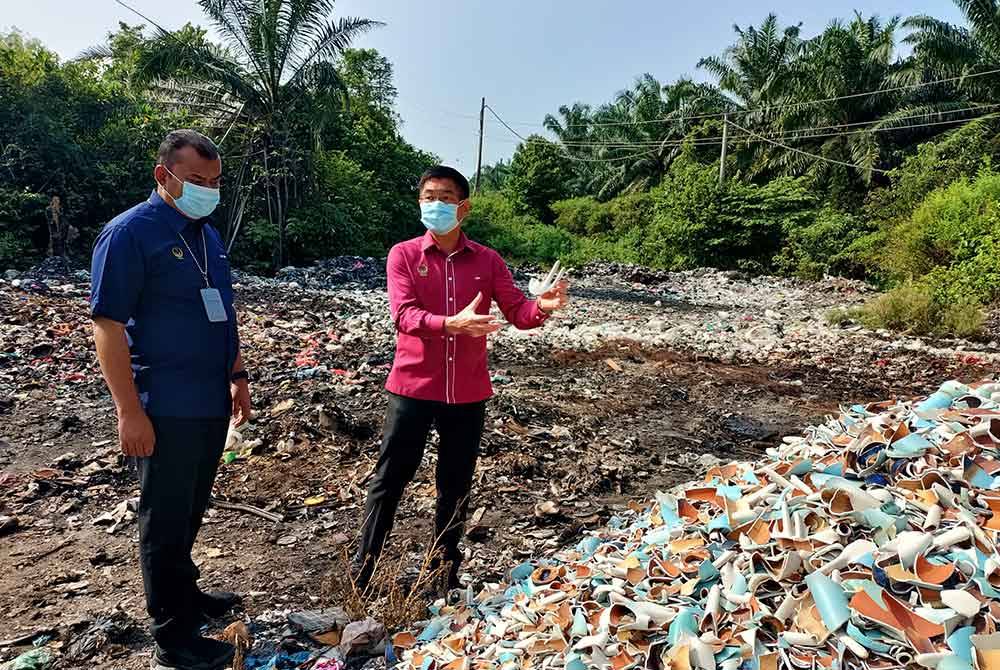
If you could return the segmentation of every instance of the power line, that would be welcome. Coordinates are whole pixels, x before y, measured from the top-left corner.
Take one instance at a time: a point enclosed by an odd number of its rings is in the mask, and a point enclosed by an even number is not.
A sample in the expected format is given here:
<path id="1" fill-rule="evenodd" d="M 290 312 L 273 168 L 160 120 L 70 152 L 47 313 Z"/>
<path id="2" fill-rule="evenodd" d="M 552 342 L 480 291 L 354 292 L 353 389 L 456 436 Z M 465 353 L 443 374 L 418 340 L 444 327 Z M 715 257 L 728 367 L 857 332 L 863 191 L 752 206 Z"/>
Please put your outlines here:
<path id="1" fill-rule="evenodd" d="M 996 74 L 1000 74 L 1000 68 L 987 71 L 923 82 L 821 99 L 765 106 L 757 108 L 695 115 L 670 116 L 661 118 L 642 121 L 598 122 L 591 122 L 579 124 L 567 124 L 566 128 L 583 127 L 602 127 L 640 125 L 662 123 L 669 123 L 709 119 L 720 119 L 728 115 L 743 115 L 796 108 L 870 96 L 916 89 L 941 84 L 952 83 Z M 516 123 L 519 125 L 546 128 L 543 124 Z"/>
<path id="2" fill-rule="evenodd" d="M 866 167 L 832 159 L 783 144 L 774 140 L 761 136 L 730 121 L 727 122 L 738 130 L 748 134 L 754 136 L 763 141 L 778 147 L 818 160 L 837 165 L 853 168 L 859 171 L 869 171 L 882 174 L 888 174 L 888 171 L 872 167 Z"/>
<path id="3" fill-rule="evenodd" d="M 771 139 L 797 140 L 804 139 L 816 139 L 867 133 L 880 133 L 969 122 L 994 117 L 993 113 L 963 118 L 897 126 L 873 127 L 885 123 L 885 119 L 788 130 L 777 133 L 757 133 L 756 136 Z M 560 141 L 559 144 L 568 148 L 582 149 L 589 148 L 660 148 L 673 147 L 689 144 L 696 146 L 719 146 L 723 137 L 713 137 L 667 140 L 644 140 L 611 142 L 589 141 Z M 896 117 L 893 121 L 900 121 L 997 108 L 1000 104 L 989 104 L 939 112 L 932 112 Z M 821 133 L 817 131 L 836 129 L 859 128 L 854 131 Z M 747 135 L 730 138 L 734 142 L 749 142 Z M 521 141 L 531 141 L 519 134 L 515 133 Z"/>

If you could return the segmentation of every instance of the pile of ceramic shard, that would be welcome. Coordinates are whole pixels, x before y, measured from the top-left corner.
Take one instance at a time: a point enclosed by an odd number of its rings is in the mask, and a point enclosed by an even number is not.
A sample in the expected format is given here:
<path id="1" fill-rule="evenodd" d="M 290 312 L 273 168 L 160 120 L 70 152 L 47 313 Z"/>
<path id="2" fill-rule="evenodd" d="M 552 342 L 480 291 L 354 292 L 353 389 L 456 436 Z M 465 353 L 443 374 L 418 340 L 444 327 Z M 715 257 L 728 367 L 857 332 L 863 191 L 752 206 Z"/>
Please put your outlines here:
<path id="1" fill-rule="evenodd" d="M 1000 668 L 1000 558 L 997 551 L 1000 514 L 1000 383 L 947 383 L 927 399 L 854 406 L 798 437 L 790 437 L 758 463 L 713 467 L 702 481 L 663 495 L 550 559 L 526 563 L 511 570 L 509 583 L 467 594 L 462 604 L 433 607 L 434 618 L 421 630 L 396 634 L 391 651 L 401 666 L 423 669 L 632 668 L 767 670 L 778 668 L 880 668 L 923 667 L 944 670 Z"/>

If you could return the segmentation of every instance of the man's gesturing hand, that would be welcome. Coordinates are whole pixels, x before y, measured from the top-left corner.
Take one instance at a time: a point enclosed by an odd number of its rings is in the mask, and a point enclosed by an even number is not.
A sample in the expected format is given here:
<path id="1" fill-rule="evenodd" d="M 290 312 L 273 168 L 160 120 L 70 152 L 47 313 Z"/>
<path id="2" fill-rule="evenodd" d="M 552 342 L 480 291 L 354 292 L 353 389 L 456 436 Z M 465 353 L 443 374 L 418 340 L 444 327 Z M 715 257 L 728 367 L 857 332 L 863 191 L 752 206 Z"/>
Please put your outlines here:
<path id="1" fill-rule="evenodd" d="M 480 291 L 470 304 L 457 314 L 446 319 L 445 324 L 446 331 L 451 334 L 473 337 L 482 337 L 499 330 L 501 326 L 492 315 L 480 315 L 475 312 L 482 299 L 482 295 Z"/>

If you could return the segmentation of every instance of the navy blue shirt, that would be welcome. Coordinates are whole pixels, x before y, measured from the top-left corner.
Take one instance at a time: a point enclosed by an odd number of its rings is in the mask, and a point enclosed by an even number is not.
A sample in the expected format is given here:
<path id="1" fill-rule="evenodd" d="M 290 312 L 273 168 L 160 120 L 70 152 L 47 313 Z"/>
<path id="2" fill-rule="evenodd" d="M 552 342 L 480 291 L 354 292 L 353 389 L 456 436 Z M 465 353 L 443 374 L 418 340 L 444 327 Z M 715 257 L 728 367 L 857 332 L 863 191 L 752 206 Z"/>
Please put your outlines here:
<path id="1" fill-rule="evenodd" d="M 154 191 L 149 199 L 109 221 L 96 240 L 92 258 L 91 315 L 126 324 L 135 381 L 143 406 L 151 417 L 220 418 L 231 416 L 230 376 L 239 347 L 230 270 L 225 248 L 217 231 L 204 220 L 193 221 L 180 214 Z M 207 246 L 209 285 L 219 290 L 229 319 L 223 322 L 210 323 L 200 291 L 206 284 L 191 254 L 205 268 L 202 232 Z"/>

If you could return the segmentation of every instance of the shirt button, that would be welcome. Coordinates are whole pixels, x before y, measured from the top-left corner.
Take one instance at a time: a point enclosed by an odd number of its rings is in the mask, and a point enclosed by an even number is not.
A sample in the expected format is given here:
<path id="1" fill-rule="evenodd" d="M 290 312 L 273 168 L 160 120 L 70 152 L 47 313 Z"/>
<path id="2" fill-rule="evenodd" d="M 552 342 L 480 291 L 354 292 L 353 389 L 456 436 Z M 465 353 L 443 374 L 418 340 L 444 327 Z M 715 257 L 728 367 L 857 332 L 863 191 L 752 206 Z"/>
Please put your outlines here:
<path id="1" fill-rule="evenodd" d="M 453 357 L 449 357 L 449 361 L 453 361 L 454 360 Z"/>
<path id="2" fill-rule="evenodd" d="M 449 298 L 450 301 L 454 301 L 454 298 L 452 297 Z"/>
<path id="3" fill-rule="evenodd" d="M 454 279 L 454 277 L 453 276 L 449 276 L 449 281 L 453 281 Z"/>
<path id="4" fill-rule="evenodd" d="M 449 341 L 454 341 L 454 337 L 449 337 Z"/>

